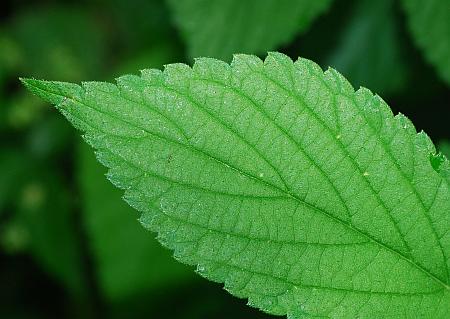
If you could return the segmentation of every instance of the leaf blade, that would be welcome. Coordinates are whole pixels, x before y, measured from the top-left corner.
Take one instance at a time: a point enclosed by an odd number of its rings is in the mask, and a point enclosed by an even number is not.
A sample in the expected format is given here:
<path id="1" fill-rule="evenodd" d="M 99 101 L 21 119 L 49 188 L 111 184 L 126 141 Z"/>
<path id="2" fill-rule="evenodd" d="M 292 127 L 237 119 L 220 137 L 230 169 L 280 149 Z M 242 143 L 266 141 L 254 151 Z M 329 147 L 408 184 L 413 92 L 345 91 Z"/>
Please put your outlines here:
<path id="1" fill-rule="evenodd" d="M 87 134 L 87 139 L 98 151 L 102 162 L 110 168 L 110 180 L 125 190 L 125 199 L 142 213 L 142 223 L 148 228 L 158 232 L 161 242 L 175 251 L 175 256 L 183 262 L 198 265 L 198 271 L 209 279 L 225 283 L 225 288 L 237 296 L 249 298 L 249 303 L 272 314 L 287 314 L 294 318 L 311 315 L 332 316 L 363 316 L 379 314 L 404 317 L 410 315 L 444 317 L 449 308 L 448 276 L 449 252 L 449 191 L 440 174 L 433 169 L 428 156 L 436 151 L 425 133 L 417 134 L 411 123 L 402 115 L 394 116 L 385 102 L 366 89 L 354 90 L 339 73 L 331 69 L 324 72 L 310 60 L 300 59 L 294 63 L 283 54 L 271 53 L 264 62 L 253 56 L 236 55 L 231 65 L 212 59 L 198 59 L 192 69 L 182 64 L 168 65 L 164 72 L 146 69 L 141 76 L 127 76 L 117 79 L 117 85 L 102 83 L 84 83 L 82 88 L 54 82 L 31 81 L 25 82 L 38 94 L 56 104 L 64 115 Z"/>

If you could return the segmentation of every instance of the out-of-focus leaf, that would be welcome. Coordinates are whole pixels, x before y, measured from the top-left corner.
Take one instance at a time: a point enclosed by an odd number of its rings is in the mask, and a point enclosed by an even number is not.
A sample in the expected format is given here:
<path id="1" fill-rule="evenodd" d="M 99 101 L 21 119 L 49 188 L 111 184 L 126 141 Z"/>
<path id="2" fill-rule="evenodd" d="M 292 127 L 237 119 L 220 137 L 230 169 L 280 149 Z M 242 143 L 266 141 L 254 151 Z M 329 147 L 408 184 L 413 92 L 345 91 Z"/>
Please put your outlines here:
<path id="1" fill-rule="evenodd" d="M 402 2 L 409 21 L 409 26 L 416 43 L 422 50 L 427 60 L 434 65 L 438 74 L 450 85 L 450 0 L 429 0 L 425 1 L 417 0 L 403 0 Z"/>
<path id="2" fill-rule="evenodd" d="M 448 158 L 450 158 L 450 142 L 446 140 L 439 142 L 439 145 L 438 149 Z"/>
<path id="3" fill-rule="evenodd" d="M 112 11 L 115 26 L 121 34 L 120 41 L 129 47 L 121 48 L 125 50 L 130 50 L 136 53 L 138 49 L 146 48 L 160 42 L 165 42 L 173 36 L 170 35 L 170 22 L 169 13 L 167 9 L 165 1 L 161 0 L 102 0 Z"/>
<path id="4" fill-rule="evenodd" d="M 207 318 L 222 319 L 238 318 L 253 319 L 276 319 L 278 318 L 262 312 L 254 308 L 248 307 L 242 302 L 223 292 L 223 289 L 217 284 L 204 281 L 197 281 L 186 284 L 178 285 L 173 289 L 161 293 L 151 298 L 144 294 L 123 303 L 115 303 L 108 315 L 108 319 L 137 319 L 151 317 L 148 313 L 157 314 L 165 314 L 160 316 L 154 316 L 158 318 L 183 319 L 203 319 Z M 176 304 L 176 308 L 172 306 Z"/>
<path id="5" fill-rule="evenodd" d="M 4 148 L 0 154 L 0 211 L 2 215 L 7 214 L 6 218 L 1 226 L 1 234 L 0 238 L 2 249 L 11 253 L 22 251 L 29 251 L 36 261 L 46 271 L 63 285 L 67 287 L 70 292 L 79 295 L 84 288 L 80 262 L 79 250 L 74 231 L 74 220 L 70 207 L 69 194 L 61 180 L 55 173 L 40 166 L 28 152 Z"/>
<path id="6" fill-rule="evenodd" d="M 4 92 L 3 87 L 4 80 L 6 79 L 9 72 L 16 67 L 20 63 L 21 57 L 21 53 L 18 47 L 16 42 L 11 38 L 6 33 L 3 29 L 0 29 L 0 98 Z"/>
<path id="7" fill-rule="evenodd" d="M 104 38 L 93 18 L 84 11 L 73 7 L 50 7 L 42 6 L 23 11 L 12 17 L 4 29 L 4 35 L 0 37 L 0 87 L 2 74 L 5 79 L 13 73 L 15 78 L 19 74 L 25 73 L 37 77 L 56 77 L 74 81 L 99 74 L 103 66 L 105 53 Z M 13 92 L 6 92 L 2 102 L 0 92 L 0 128 L 24 128 L 34 122 L 41 116 L 42 110 L 47 109 L 38 99 L 30 99 L 29 95 L 24 95 L 23 91 Z"/>
<path id="8" fill-rule="evenodd" d="M 83 290 L 83 282 L 81 272 L 80 257 L 76 239 L 74 232 L 74 218 L 71 213 L 69 203 L 69 195 L 57 177 L 50 174 L 46 174 L 45 179 L 38 181 L 33 181 L 26 185 L 23 190 L 21 208 L 19 213 L 29 232 L 31 251 L 42 265 L 53 275 L 67 286 L 72 291 L 79 293 Z"/>
<path id="9" fill-rule="evenodd" d="M 173 12 L 175 21 L 187 43 L 190 57 L 207 56 L 230 60 L 233 53 L 247 53 L 258 54 L 266 51 L 273 50 L 289 41 L 299 32 L 305 31 L 312 21 L 329 6 L 332 0 L 318 0 L 314 1 L 302 0 L 293 1 L 289 0 L 228 0 L 224 1 L 216 0 L 169 0 L 168 2 Z"/>
<path id="10" fill-rule="evenodd" d="M 35 124 L 26 135 L 26 147 L 32 156 L 41 159 L 47 158 L 58 153 L 60 153 L 65 149 L 67 150 L 70 145 L 72 134 L 70 127 L 67 123 L 61 120 L 59 116 L 54 112 L 53 111 Z"/>
<path id="11" fill-rule="evenodd" d="M 90 149 L 84 143 L 80 145 L 79 160 L 79 180 L 81 188 L 82 202 L 86 225 L 99 278 L 100 287 L 107 298 L 114 301 L 118 301 L 146 292 L 150 293 L 162 288 L 178 284 L 184 281 L 191 280 L 194 276 L 188 267 L 173 262 L 169 251 L 161 247 L 149 233 L 142 228 L 138 221 L 138 213 L 121 200 L 121 192 L 108 183 L 104 176 L 106 171 L 96 160 Z"/>
<path id="12" fill-rule="evenodd" d="M 21 235 L 25 240 L 22 249 L 28 250 L 42 267 L 46 271 L 66 287 L 73 295 L 80 295 L 85 289 L 79 249 L 75 234 L 74 219 L 70 206 L 69 194 L 58 176 L 50 171 L 38 167 L 34 167 L 28 171 L 25 181 L 21 186 L 16 202 L 15 213 L 12 218 L 9 231 L 13 234 L 19 230 Z"/>
<path id="13" fill-rule="evenodd" d="M 9 254 L 13 254 L 21 252 L 26 249 L 30 240 L 28 232 L 26 228 L 22 224 L 13 221 L 9 223 L 0 225 L 0 248 L 5 251 Z"/>
<path id="14" fill-rule="evenodd" d="M 0 109 L 0 123 L 2 123 L 3 128 L 10 129 L 12 128 L 17 129 L 23 128 L 29 126 L 33 122 L 40 118 L 44 110 L 48 110 L 42 102 L 35 98 L 30 98 L 25 92 L 21 91 L 14 94 L 12 94 L 7 101 L 6 100 Z"/>
<path id="15" fill-rule="evenodd" d="M 9 203 L 11 203 L 16 196 L 20 186 L 23 182 L 26 177 L 26 172 L 29 171 L 28 166 L 27 159 L 23 155 L 16 151 L 3 148 L 0 154 L 0 214 L 5 213 L 5 206 Z"/>
<path id="16" fill-rule="evenodd" d="M 164 43 L 158 44 L 149 49 L 141 51 L 138 54 L 128 58 L 126 60 L 123 64 L 118 67 L 114 75 L 119 76 L 123 74 L 128 74 L 136 72 L 136 70 L 140 70 L 145 69 L 151 67 L 157 68 L 161 68 L 165 64 L 179 60 L 181 56 L 179 48 L 174 44 L 166 42 L 168 43 Z"/>
<path id="17" fill-rule="evenodd" d="M 393 9 L 393 0 L 382 0 L 376 1 L 364 0 L 356 3 L 351 19 L 345 22 L 346 24 L 337 47 L 333 50 L 328 59 L 327 64 L 343 73 L 353 85 L 368 87 L 380 93 L 390 93 L 395 92 L 402 88 L 407 78 L 407 70 L 401 50 L 401 43 Z"/>
<path id="18" fill-rule="evenodd" d="M 91 17 L 86 12 L 73 7 L 43 7 L 34 8 L 23 12 L 14 18 L 10 26 L 10 31 L 21 48 L 23 53 L 21 71 L 36 77 L 46 76 L 74 80 L 79 80 L 91 75 L 96 75 L 101 67 L 104 54 L 104 40 L 101 33 Z"/>

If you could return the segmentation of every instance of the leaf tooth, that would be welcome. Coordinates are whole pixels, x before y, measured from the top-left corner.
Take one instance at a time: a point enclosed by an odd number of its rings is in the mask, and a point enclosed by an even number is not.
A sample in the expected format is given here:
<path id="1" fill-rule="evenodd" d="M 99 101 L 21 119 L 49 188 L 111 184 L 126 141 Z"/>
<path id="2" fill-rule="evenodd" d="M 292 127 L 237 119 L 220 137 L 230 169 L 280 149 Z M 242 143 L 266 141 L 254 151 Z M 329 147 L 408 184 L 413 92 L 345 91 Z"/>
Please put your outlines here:
<path id="1" fill-rule="evenodd" d="M 424 151 L 430 153 L 436 153 L 436 149 L 431 139 L 428 135 L 427 133 L 422 130 L 420 132 L 416 134 L 415 138 L 416 146 L 417 146 Z"/>
<path id="2" fill-rule="evenodd" d="M 306 58 L 299 57 L 294 63 L 295 67 L 301 70 L 306 70 L 310 71 L 316 76 L 320 78 L 323 78 L 323 71 L 321 67 L 318 64 L 311 60 Z"/>
<path id="3" fill-rule="evenodd" d="M 173 88 L 186 92 L 189 88 L 190 84 L 190 80 L 188 80 L 192 78 L 193 71 L 191 67 L 186 64 L 180 63 L 170 64 L 164 65 L 164 72 L 163 70 L 164 77 L 164 81 L 165 85 L 168 85 Z"/>
<path id="4" fill-rule="evenodd" d="M 251 70 L 257 69 L 261 69 L 263 66 L 263 61 L 258 57 L 254 55 L 244 54 L 234 54 L 232 59 L 231 66 L 237 72 L 245 71 L 247 72 Z"/>
<path id="5" fill-rule="evenodd" d="M 398 124 L 400 129 L 407 130 L 407 134 L 413 136 L 418 133 L 416 131 L 416 130 L 413 124 L 410 119 L 405 116 L 404 114 L 400 113 L 399 113 L 393 117 Z"/>
<path id="6" fill-rule="evenodd" d="M 293 60 L 287 55 L 282 53 L 273 51 L 269 51 L 265 59 L 264 60 L 264 64 L 266 64 L 272 59 L 282 63 L 293 64 Z"/>
<path id="7" fill-rule="evenodd" d="M 294 69 L 293 66 L 293 62 L 290 57 L 284 54 L 280 53 L 271 52 L 267 56 L 264 61 L 264 68 L 267 73 L 270 73 L 270 76 L 275 78 L 277 82 L 282 83 L 284 87 L 289 88 L 293 86 L 292 80 L 292 74 Z"/>
<path id="8" fill-rule="evenodd" d="M 210 77 L 224 83 L 229 83 L 231 79 L 231 72 L 232 68 L 229 64 L 223 61 L 212 58 L 196 58 L 193 66 L 193 70 L 195 74 L 202 78 L 206 78 Z"/>
<path id="9" fill-rule="evenodd" d="M 164 65 L 164 69 L 163 72 L 166 78 L 170 78 L 173 77 L 177 78 L 181 76 L 184 77 L 189 75 L 192 74 L 192 69 L 189 65 L 182 63 L 171 63 L 173 64 L 168 64 Z"/>
<path id="10" fill-rule="evenodd" d="M 145 87 L 143 79 L 140 76 L 128 74 L 129 75 L 124 75 L 119 77 L 115 79 L 117 86 L 119 90 L 119 94 L 128 100 L 130 100 L 136 103 L 144 103 L 142 93 Z"/>
<path id="11" fill-rule="evenodd" d="M 331 88 L 340 93 L 345 94 L 352 94 L 356 91 L 355 90 L 348 80 L 339 72 L 331 67 L 327 67 L 329 68 L 324 72 L 324 76 L 325 80 L 330 86 Z"/>
<path id="12" fill-rule="evenodd" d="M 140 75 L 141 77 L 147 84 L 152 85 L 156 85 L 164 83 L 164 75 L 162 71 L 158 69 L 143 69 L 141 70 L 140 71 Z"/>

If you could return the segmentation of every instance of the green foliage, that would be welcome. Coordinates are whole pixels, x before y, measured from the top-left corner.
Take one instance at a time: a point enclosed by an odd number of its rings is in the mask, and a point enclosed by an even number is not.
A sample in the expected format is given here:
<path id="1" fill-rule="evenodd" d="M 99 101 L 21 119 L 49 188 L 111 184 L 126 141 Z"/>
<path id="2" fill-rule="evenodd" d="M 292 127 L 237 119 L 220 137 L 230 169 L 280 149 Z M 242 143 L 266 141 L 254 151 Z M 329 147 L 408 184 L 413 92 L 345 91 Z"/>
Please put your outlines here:
<path id="1" fill-rule="evenodd" d="M 130 57 L 123 63 L 122 63 L 114 73 L 115 76 L 119 76 L 125 74 L 138 70 L 150 67 L 159 67 L 163 65 L 168 63 L 177 61 L 180 59 L 180 55 L 178 54 L 179 48 L 175 45 L 171 43 L 165 42 L 167 43 L 161 43 L 141 52 L 139 55 L 135 55 Z"/>
<path id="2" fill-rule="evenodd" d="M 193 274 L 183 266 L 173 262 L 168 251 L 164 250 L 138 223 L 136 212 L 127 205 L 121 198 L 121 192 L 108 183 L 104 176 L 105 171 L 87 146 L 83 144 L 78 146 L 77 167 L 79 185 L 81 193 L 82 211 L 102 295 L 112 303 L 120 303 L 134 299 L 138 296 L 145 295 L 148 299 L 161 291 L 168 291 L 177 285 L 182 285 L 193 280 Z M 177 59 L 176 48 L 173 44 L 161 42 L 138 55 L 130 57 L 113 73 L 117 76 L 138 69 L 142 69 L 146 66 L 159 66 Z"/>
<path id="3" fill-rule="evenodd" d="M 205 56 L 220 58 L 227 60 L 235 53 L 262 53 L 285 44 L 298 33 L 306 30 L 315 17 L 327 9 L 332 0 L 318 0 L 314 1 L 302 0 L 295 1 L 285 0 L 251 0 L 247 1 L 235 0 L 168 0 L 174 15 L 174 19 L 187 43 L 190 57 Z"/>
<path id="4" fill-rule="evenodd" d="M 4 93 L 2 92 L 3 86 L 3 82 L 7 78 L 7 74 L 19 63 L 20 59 L 20 54 L 16 44 L 13 40 L 9 37 L 0 28 L 0 99 Z"/>
<path id="5" fill-rule="evenodd" d="M 365 0 L 357 2 L 350 19 L 346 23 L 338 44 L 331 52 L 326 64 L 335 68 L 345 75 L 355 87 L 364 86 L 381 93 L 391 93 L 403 88 L 408 75 L 405 63 L 405 56 L 402 51 L 401 40 L 398 25 L 394 15 L 394 0 Z"/>
<path id="6" fill-rule="evenodd" d="M 119 34 L 121 38 L 127 39 L 127 46 L 125 49 L 135 53 L 137 48 L 144 49 L 152 46 L 156 43 L 165 42 L 172 37 L 170 30 L 170 22 L 164 0 L 131 0 L 127 1 L 119 0 L 100 0 L 102 6 L 110 6 L 115 19 Z M 116 33 L 113 37 L 117 37 Z"/>
<path id="7" fill-rule="evenodd" d="M 162 289 L 167 289 L 177 283 L 180 284 L 184 281 L 191 280 L 191 275 L 187 269 L 171 260 L 169 252 L 164 250 L 137 222 L 138 215 L 121 199 L 121 192 L 108 183 L 104 176 L 104 170 L 96 160 L 90 149 L 85 145 L 80 145 L 79 168 L 79 179 L 81 190 L 82 207 L 90 244 L 92 250 L 103 295 L 114 301 L 118 301 L 134 297 L 143 292 L 150 297 L 152 292 Z"/>
<path id="8" fill-rule="evenodd" d="M 21 71 L 26 71 L 34 76 L 57 76 L 63 79 L 72 80 L 80 80 L 87 76 L 97 75 L 92 70 L 98 70 L 104 54 L 100 45 L 102 43 L 101 34 L 90 32 L 95 26 L 92 17 L 76 8 L 41 7 L 26 11 L 11 24 L 10 28 L 16 42 L 21 46 L 22 60 Z M 51 60 L 51 64 L 41 62 Z M 33 34 L 29 34 L 29 30 L 33 30 Z"/>
<path id="9" fill-rule="evenodd" d="M 439 145 L 439 150 L 448 158 L 450 158 L 450 142 L 448 141 L 442 141 Z"/>
<path id="10" fill-rule="evenodd" d="M 431 0 L 427 1 L 413 0 L 402 0 L 409 22 L 409 26 L 413 36 L 418 46 L 422 49 L 427 60 L 434 65 L 437 71 L 446 82 L 450 85 L 450 1 L 446 0 Z"/>
<path id="11" fill-rule="evenodd" d="M 0 209 L 5 208 L 1 206 L 15 207 L 16 213 L 11 221 L 3 227 L 0 238 L 3 248 L 10 253 L 15 253 L 28 250 L 40 266 L 66 286 L 71 294 L 79 297 L 86 287 L 83 276 L 79 249 L 74 230 L 74 217 L 70 209 L 70 198 L 59 176 L 35 164 L 28 163 L 18 153 L 5 149 L 0 159 L 1 169 L 0 189 L 2 196 L 0 200 Z"/>
<path id="12" fill-rule="evenodd" d="M 227 290 L 239 297 L 248 298 L 250 304 L 273 314 L 287 314 L 292 318 L 315 317 L 393 317 L 447 318 L 450 310 L 450 217 L 449 162 L 445 157 L 435 166 L 436 150 L 426 134 L 416 132 L 410 121 L 402 115 L 394 116 L 385 102 L 365 88 L 357 91 L 334 69 L 324 72 L 313 62 L 302 58 L 294 63 L 284 55 L 272 52 L 264 61 L 249 55 L 236 55 L 231 66 L 215 59 L 199 58 L 192 68 L 182 64 L 169 64 L 163 72 L 153 69 L 143 70 L 141 76 L 127 75 L 117 79 L 117 85 L 99 82 L 87 82 L 82 85 L 29 79 L 22 82 L 34 93 L 53 104 L 78 128 L 84 132 L 86 140 L 96 149 L 99 160 L 109 168 L 108 178 L 118 187 L 124 189 L 126 201 L 142 213 L 141 222 L 147 228 L 158 233 L 158 239 L 166 246 L 174 250 L 176 259 L 197 266 L 197 272 L 211 280 L 224 283 Z"/>
<path id="13" fill-rule="evenodd" d="M 98 75 L 105 53 L 101 45 L 104 40 L 102 34 L 89 31 L 96 27 L 91 16 L 77 8 L 53 7 L 42 6 L 30 8 L 20 13 L 15 20 L 8 23 L 5 27 L 9 36 L 0 36 L 0 84 L 11 72 L 15 76 L 26 73 L 32 76 L 58 78 L 68 81 L 79 81 L 86 77 Z M 1 111 L 3 115 L 0 120 L 2 126 L 18 128 L 27 127 L 40 118 L 43 112 L 42 104 L 22 91 L 9 93 L 3 104 Z M 50 59 L 53 63 L 44 63 Z M 0 86 L 0 99 L 2 94 Z"/>
<path id="14" fill-rule="evenodd" d="M 449 160 L 448 160 L 450 157 L 450 142 L 446 141 L 442 141 L 439 145 L 439 149 L 442 153 L 440 157 L 441 158 L 441 162 L 440 167 L 442 167 L 448 165 Z M 449 184 L 450 182 L 450 172 L 448 171 L 443 171 L 443 173 L 448 182 Z"/>
<path id="15" fill-rule="evenodd" d="M 7 205 L 11 198 L 17 197 L 17 194 L 19 191 L 22 180 L 25 176 L 24 171 L 27 163 L 23 157 L 21 157 L 19 153 L 4 148 L 0 154 L 0 166 L 1 170 L 0 177 L 0 212 L 4 212 Z"/>
<path id="16" fill-rule="evenodd" d="M 74 218 L 71 213 L 69 204 L 70 198 L 58 178 L 47 172 L 38 180 L 32 179 L 24 188 L 22 194 L 16 222 L 22 225 L 30 240 L 28 244 L 31 252 L 48 271 L 51 274 L 55 276 L 69 288 L 71 292 L 80 295 L 85 288 L 82 275 L 81 260 L 79 256 L 79 248 L 74 233 Z"/>

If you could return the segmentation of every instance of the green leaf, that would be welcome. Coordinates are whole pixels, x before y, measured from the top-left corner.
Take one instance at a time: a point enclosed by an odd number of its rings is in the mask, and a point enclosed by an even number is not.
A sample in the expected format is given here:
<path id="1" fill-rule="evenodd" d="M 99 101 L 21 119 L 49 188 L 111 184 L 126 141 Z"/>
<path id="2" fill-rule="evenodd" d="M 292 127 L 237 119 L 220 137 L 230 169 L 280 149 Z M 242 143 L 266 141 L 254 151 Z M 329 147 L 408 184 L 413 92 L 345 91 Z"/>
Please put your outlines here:
<path id="1" fill-rule="evenodd" d="M 365 0 L 358 1 L 353 9 L 351 18 L 347 21 L 339 42 L 327 59 L 327 64 L 338 70 L 346 76 L 356 88 L 360 86 L 368 87 L 381 93 L 393 93 L 403 88 L 408 75 L 404 57 L 401 46 L 401 40 L 394 10 L 394 0 L 381 0 L 377 1 Z"/>
<path id="2" fill-rule="evenodd" d="M 100 5 L 107 10 L 111 11 L 113 22 L 115 29 L 113 35 L 115 40 L 122 41 L 123 49 L 128 50 L 134 53 L 139 52 L 144 48 L 150 47 L 160 42 L 166 42 L 169 38 L 172 42 L 175 38 L 171 33 L 171 29 L 169 13 L 166 3 L 162 0 L 131 0 L 127 1 L 117 0 L 100 0 Z"/>
<path id="3" fill-rule="evenodd" d="M 93 254 L 101 289 L 106 298 L 115 302 L 134 297 L 142 292 L 147 294 L 181 283 L 186 282 L 191 279 L 190 272 L 181 265 L 173 262 L 170 257 L 169 252 L 164 250 L 139 224 L 134 210 L 121 200 L 121 192 L 108 183 L 104 176 L 104 168 L 96 161 L 95 157 L 86 145 L 82 145 L 79 150 L 78 167 L 82 205 L 89 241 Z"/>
<path id="4" fill-rule="evenodd" d="M 18 47 L 16 42 L 8 36 L 0 26 L 0 99 L 4 93 L 4 83 L 11 70 L 15 68 L 20 62 L 21 57 L 21 53 Z"/>
<path id="5" fill-rule="evenodd" d="M 105 59 L 105 54 L 103 46 L 105 40 L 101 32 L 92 32 L 100 28 L 94 23 L 95 19 L 79 8 L 67 6 L 49 6 L 41 5 L 34 8 L 28 8 L 13 17 L 12 21 L 8 26 L 8 32 L 14 39 L 21 54 L 20 65 L 17 66 L 21 72 L 29 72 L 34 76 L 57 76 L 65 80 L 77 81 L 87 76 L 94 76 L 98 74 Z M 42 63 L 49 60 L 53 63 Z"/>
<path id="6" fill-rule="evenodd" d="M 17 92 L 9 87 L 2 87 L 2 82 L 17 75 L 26 73 L 32 76 L 57 78 L 68 81 L 78 81 L 89 76 L 95 76 L 100 73 L 106 57 L 104 48 L 105 40 L 102 32 L 92 32 L 100 29 L 94 22 L 93 17 L 79 8 L 71 6 L 52 6 L 40 5 L 36 7 L 29 7 L 12 15 L 5 27 L 5 36 L 0 35 L 0 106 L 0 128 L 18 128 L 22 129 L 36 122 L 46 109 L 35 99 L 31 99 L 22 95 L 23 92 Z M 6 91 L 4 101 L 2 101 L 2 91 Z M 42 63 L 51 59 L 52 63 Z M 20 108 L 16 106 L 22 104 Z"/>
<path id="7" fill-rule="evenodd" d="M 132 72 L 146 68 L 168 64 L 170 62 L 174 61 L 178 61 L 181 57 L 179 48 L 175 45 L 169 42 L 161 43 L 162 44 L 155 45 L 149 49 L 145 50 L 141 50 L 138 54 L 130 55 L 127 59 L 125 63 L 119 65 L 117 69 L 112 73 L 118 76 L 123 74 Z"/>
<path id="8" fill-rule="evenodd" d="M 20 250 L 28 250 L 38 264 L 50 275 L 63 285 L 67 291 L 77 298 L 82 298 L 86 288 L 86 284 L 81 263 L 80 248 L 77 241 L 74 223 L 73 211 L 71 210 L 69 193 L 59 176 L 39 166 L 27 167 L 21 172 L 27 176 L 16 176 L 21 182 L 20 192 L 15 200 L 14 212 L 5 230 L 3 241 L 6 249 L 11 251 Z"/>
<path id="9" fill-rule="evenodd" d="M 29 172 L 29 164 L 20 153 L 12 149 L 8 149 L 6 145 L 3 145 L 2 151 L 0 154 L 0 216 L 6 212 L 6 207 L 14 201 L 18 195 L 21 186 Z"/>
<path id="10" fill-rule="evenodd" d="M 142 228 L 137 220 L 138 216 L 134 210 L 121 199 L 121 191 L 115 188 L 104 178 L 105 170 L 95 158 L 88 146 L 84 143 L 79 146 L 77 159 L 78 167 L 78 181 L 80 186 L 83 215 L 86 223 L 86 230 L 90 239 L 89 243 L 92 251 L 101 290 L 103 295 L 115 304 L 127 304 L 131 299 L 135 303 L 139 303 L 137 296 L 144 295 L 147 299 L 151 294 L 160 293 L 164 288 L 168 289 L 185 284 L 195 278 L 188 268 L 172 261 L 169 251 L 161 247 L 155 239 Z M 116 69 L 113 73 L 117 75 L 129 72 L 149 66 L 163 65 L 176 60 L 177 49 L 169 43 L 162 43 L 131 57 Z M 121 317 L 115 308 L 113 311 L 117 318 Z M 127 315 L 132 316 L 127 307 Z M 111 233 L 117 234 L 111 238 Z M 131 307 L 136 311 L 136 307 Z"/>
<path id="11" fill-rule="evenodd" d="M 450 310 L 449 270 L 450 260 L 450 182 L 443 177 L 450 171 L 450 165 L 446 161 L 436 171 L 430 158 L 437 151 L 424 132 L 417 134 L 411 122 L 403 115 L 394 116 L 384 101 L 366 89 L 355 91 L 339 73 L 332 69 L 324 72 L 312 61 L 300 59 L 294 63 L 284 55 L 272 52 L 264 61 L 249 55 L 236 55 L 231 65 L 214 59 L 199 58 L 192 68 L 182 64 L 167 65 L 165 71 L 143 70 L 141 76 L 127 75 L 117 79 L 117 85 L 98 82 L 88 82 L 81 85 L 28 79 L 23 82 L 31 91 L 53 104 L 78 128 L 82 130 L 103 164 L 110 168 L 108 176 L 115 185 L 125 190 L 125 200 L 142 213 L 141 222 L 147 228 L 158 233 L 159 240 L 174 251 L 177 260 L 197 266 L 197 271 L 206 278 L 225 284 L 225 288 L 237 297 L 249 298 L 249 304 L 272 314 L 287 314 L 292 318 L 321 316 L 328 317 L 447 318 Z"/>
<path id="12" fill-rule="evenodd" d="M 450 142 L 446 140 L 439 142 L 439 149 L 447 158 L 450 157 Z"/>
<path id="13" fill-rule="evenodd" d="M 437 71 L 446 82 L 450 85 L 450 1 L 446 0 L 432 0 L 428 1 L 412 0 L 403 0 L 402 2 L 409 21 L 409 27 L 416 43 L 422 49 L 427 60 L 434 65 Z"/>
<path id="14" fill-rule="evenodd" d="M 449 162 L 448 158 L 450 158 L 450 143 L 448 140 L 444 140 L 439 143 L 439 147 L 438 148 L 441 153 L 440 158 L 441 158 L 439 167 L 447 167 Z M 449 184 L 450 182 L 450 171 L 448 170 L 444 170 L 444 174 L 446 174 L 446 178 Z M 443 165 L 442 164 L 442 163 L 448 163 Z"/>
<path id="15" fill-rule="evenodd" d="M 301 0 L 296 1 L 284 0 L 252 0 L 248 1 L 232 0 L 225 1 L 217 0 L 168 0 L 174 15 L 174 19 L 180 30 L 187 44 L 190 57 L 205 56 L 220 58 L 229 60 L 234 52 L 245 53 L 260 53 L 275 49 L 288 42 L 299 32 L 305 31 L 315 17 L 319 15 L 329 7 L 331 0 L 319 0 L 315 1 Z"/>

